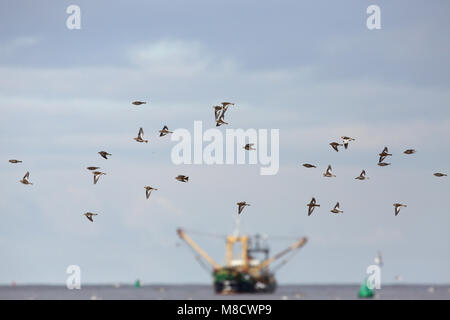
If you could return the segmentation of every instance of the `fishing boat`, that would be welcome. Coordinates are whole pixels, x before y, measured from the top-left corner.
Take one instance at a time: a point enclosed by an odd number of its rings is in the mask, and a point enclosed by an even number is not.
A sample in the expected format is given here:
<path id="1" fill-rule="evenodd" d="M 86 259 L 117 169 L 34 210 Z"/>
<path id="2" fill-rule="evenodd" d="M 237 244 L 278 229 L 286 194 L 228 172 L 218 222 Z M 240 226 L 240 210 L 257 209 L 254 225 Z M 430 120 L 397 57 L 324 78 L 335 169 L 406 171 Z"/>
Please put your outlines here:
<path id="1" fill-rule="evenodd" d="M 298 239 L 288 247 L 272 257 L 269 254 L 269 248 L 262 237 L 259 235 L 252 236 L 235 234 L 226 236 L 225 261 L 225 265 L 219 265 L 202 249 L 191 239 L 183 229 L 179 228 L 177 231 L 178 236 L 188 244 L 193 249 L 196 254 L 196 258 L 203 264 L 203 260 L 207 262 L 212 268 L 212 274 L 214 290 L 218 294 L 249 293 L 270 293 L 275 291 L 277 285 L 274 272 L 287 263 L 287 259 L 280 262 L 276 268 L 270 270 L 269 267 L 281 258 L 289 253 L 294 253 L 308 242 L 306 237 Z M 234 254 L 233 248 L 236 244 L 240 244 L 241 250 L 238 254 Z"/>

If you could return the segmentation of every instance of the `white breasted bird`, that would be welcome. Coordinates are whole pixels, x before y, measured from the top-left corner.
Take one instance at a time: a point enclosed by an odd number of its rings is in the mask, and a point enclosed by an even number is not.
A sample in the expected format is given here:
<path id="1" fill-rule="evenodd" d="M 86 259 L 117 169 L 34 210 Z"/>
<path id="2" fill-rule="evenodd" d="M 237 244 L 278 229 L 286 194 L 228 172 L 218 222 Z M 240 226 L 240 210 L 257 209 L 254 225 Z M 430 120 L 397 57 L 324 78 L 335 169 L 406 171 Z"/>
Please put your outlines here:
<path id="1" fill-rule="evenodd" d="M 246 206 L 250 206 L 250 204 L 249 204 L 244 201 L 243 202 L 239 202 L 237 203 L 238 207 L 238 214 L 242 214 L 241 213 Z"/>

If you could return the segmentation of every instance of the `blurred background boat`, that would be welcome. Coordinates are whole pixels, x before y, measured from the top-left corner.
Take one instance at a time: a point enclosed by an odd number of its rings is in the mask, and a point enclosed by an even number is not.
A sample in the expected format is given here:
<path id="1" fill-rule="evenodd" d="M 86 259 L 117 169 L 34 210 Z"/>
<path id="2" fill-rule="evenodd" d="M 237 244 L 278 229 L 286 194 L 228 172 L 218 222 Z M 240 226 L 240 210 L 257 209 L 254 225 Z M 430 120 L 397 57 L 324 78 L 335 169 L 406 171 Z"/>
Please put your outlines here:
<path id="1" fill-rule="evenodd" d="M 279 263 L 279 259 L 291 253 L 290 259 L 295 252 L 307 243 L 307 238 L 304 237 L 297 240 L 288 247 L 272 257 L 269 256 L 270 251 L 266 239 L 264 239 L 258 234 L 254 236 L 240 235 L 238 231 L 233 235 L 226 235 L 225 260 L 225 265 L 219 265 L 202 249 L 189 237 L 185 231 L 180 228 L 176 230 L 180 238 L 186 242 L 193 250 L 199 263 L 212 274 L 213 280 L 213 284 L 215 292 L 221 294 L 244 293 L 271 293 L 275 291 L 277 285 L 275 277 L 275 272 L 288 262 L 288 259 L 283 260 Z M 241 250 L 236 254 L 233 249 L 240 244 Z M 278 261 L 279 264 L 271 270 L 269 267 Z"/>

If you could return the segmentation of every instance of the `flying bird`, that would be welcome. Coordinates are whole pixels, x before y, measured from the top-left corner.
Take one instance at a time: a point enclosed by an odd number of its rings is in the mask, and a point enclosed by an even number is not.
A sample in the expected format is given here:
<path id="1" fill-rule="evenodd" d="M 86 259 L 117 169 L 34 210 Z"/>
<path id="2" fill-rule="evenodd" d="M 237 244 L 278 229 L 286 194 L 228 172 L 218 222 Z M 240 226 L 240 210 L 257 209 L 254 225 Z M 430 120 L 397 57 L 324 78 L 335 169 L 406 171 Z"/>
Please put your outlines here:
<path id="1" fill-rule="evenodd" d="M 404 154 L 408 154 L 407 155 L 416 153 L 416 150 L 412 149 L 408 149 L 404 151 Z"/>
<path id="2" fill-rule="evenodd" d="M 144 140 L 143 138 L 144 132 L 142 126 L 139 130 L 138 135 L 136 138 L 132 138 L 136 141 L 140 143 L 148 143 L 148 140 Z"/>
<path id="3" fill-rule="evenodd" d="M 136 101 L 132 102 L 133 105 L 137 105 L 138 106 L 144 104 L 148 103 L 147 102 L 141 101 Z"/>
<path id="4" fill-rule="evenodd" d="M 397 216 L 399 214 L 401 207 L 407 207 L 407 205 L 402 204 L 398 203 L 394 203 L 393 205 L 395 209 L 395 216 Z"/>
<path id="5" fill-rule="evenodd" d="M 20 180 L 21 183 L 27 185 L 32 185 L 34 184 L 28 181 L 29 177 L 29 172 L 26 172 L 26 173 L 23 178 L 24 179 Z"/>
<path id="6" fill-rule="evenodd" d="M 154 190 L 159 190 L 156 188 L 154 188 L 150 186 L 146 186 L 144 187 L 146 190 L 146 197 L 148 200 L 153 189 Z"/>
<path id="7" fill-rule="evenodd" d="M 316 166 L 308 163 L 304 163 L 303 166 L 307 168 L 316 168 Z"/>
<path id="8" fill-rule="evenodd" d="M 359 176 L 354 179 L 362 180 L 369 179 L 369 177 L 366 177 L 366 173 L 364 169 Z"/>
<path id="9" fill-rule="evenodd" d="M 100 169 L 100 167 L 96 167 L 90 166 L 91 167 L 87 167 L 87 169 L 92 171 L 95 170 Z"/>
<path id="10" fill-rule="evenodd" d="M 158 131 L 160 132 L 160 137 L 164 136 L 168 134 L 173 133 L 172 131 L 169 131 L 167 126 L 164 126 L 162 130 Z"/>
<path id="11" fill-rule="evenodd" d="M 325 177 L 337 177 L 333 174 L 332 173 L 332 169 L 331 165 L 329 165 L 326 171 L 323 175 Z"/>
<path id="12" fill-rule="evenodd" d="M 246 144 L 243 148 L 246 150 L 255 150 L 257 149 L 253 148 L 254 144 L 252 143 L 248 144 Z"/>
<path id="13" fill-rule="evenodd" d="M 101 151 L 97 153 L 100 154 L 104 159 L 108 159 L 108 156 L 111 156 L 111 154 L 105 151 Z"/>
<path id="14" fill-rule="evenodd" d="M 321 207 L 320 206 L 319 204 L 316 204 L 316 199 L 313 197 L 309 204 L 306 205 L 310 208 L 308 208 L 308 216 L 310 216 L 314 210 L 316 206 L 317 207 Z"/>
<path id="15" fill-rule="evenodd" d="M 250 206 L 250 204 L 249 204 L 244 201 L 245 202 L 239 202 L 237 203 L 238 207 L 238 214 L 242 214 L 241 213 L 246 206 Z"/>
<path id="16" fill-rule="evenodd" d="M 380 154 L 379 153 L 380 159 L 379 157 L 379 162 L 383 162 L 384 159 L 388 156 L 392 156 L 392 154 L 390 154 L 387 147 L 386 146 Z"/>
<path id="17" fill-rule="evenodd" d="M 340 146 L 344 146 L 343 145 L 336 142 L 333 142 L 329 144 L 337 153 L 339 151 L 338 147 Z"/>
<path id="18" fill-rule="evenodd" d="M 98 181 L 101 175 L 105 175 L 107 174 L 99 171 L 95 171 L 93 172 L 92 172 L 94 176 L 94 183 L 95 185 Z"/>
<path id="19" fill-rule="evenodd" d="M 88 212 L 84 213 L 84 214 L 88 220 L 91 220 L 89 221 L 94 222 L 93 217 L 99 214 Z"/>
<path id="20" fill-rule="evenodd" d="M 224 117 L 227 110 L 230 105 L 234 105 L 234 103 L 228 102 L 221 102 L 222 106 L 214 106 L 216 122 L 216 126 L 219 126 L 223 124 L 229 124 L 225 122 L 224 121 Z"/>
<path id="21" fill-rule="evenodd" d="M 355 139 L 347 136 L 342 136 L 341 138 L 343 141 L 344 148 L 347 149 L 348 147 L 349 142 L 351 141 L 355 141 Z"/>
<path id="22" fill-rule="evenodd" d="M 343 211 L 339 209 L 339 202 L 337 202 L 334 208 L 334 210 L 333 208 L 330 212 L 337 214 L 343 213 Z"/>
<path id="23" fill-rule="evenodd" d="M 181 175 L 177 175 L 179 176 L 175 177 L 175 179 L 181 182 L 188 182 L 189 178 L 188 176 Z"/>
<path id="24" fill-rule="evenodd" d="M 434 176 L 438 177 L 442 177 L 447 176 L 447 174 L 436 172 L 438 173 L 434 173 Z"/>
<path id="25" fill-rule="evenodd" d="M 20 160 L 12 159 L 10 160 L 9 161 L 9 162 L 14 164 L 21 163 L 23 162 Z"/>

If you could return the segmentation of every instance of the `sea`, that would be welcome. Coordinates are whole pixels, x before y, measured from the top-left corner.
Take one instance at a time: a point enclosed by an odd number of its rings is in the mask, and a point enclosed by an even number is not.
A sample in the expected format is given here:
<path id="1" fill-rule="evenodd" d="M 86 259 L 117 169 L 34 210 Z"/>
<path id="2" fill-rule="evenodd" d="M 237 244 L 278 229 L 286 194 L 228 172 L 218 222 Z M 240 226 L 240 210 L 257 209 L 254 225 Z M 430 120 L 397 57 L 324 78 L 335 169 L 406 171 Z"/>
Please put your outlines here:
<path id="1" fill-rule="evenodd" d="M 138 288 L 131 285 L 86 285 L 78 289 L 69 290 L 65 286 L 47 285 L 28 285 L 0 286 L 0 300 L 144 300 L 214 300 L 218 299 L 229 300 L 337 300 L 353 300 L 358 298 L 359 285 L 279 285 L 275 293 L 265 294 L 241 294 L 223 295 L 215 294 L 211 285 L 144 285 Z M 375 291 L 376 293 L 372 299 L 393 300 L 450 300 L 450 285 L 387 285 Z"/>

